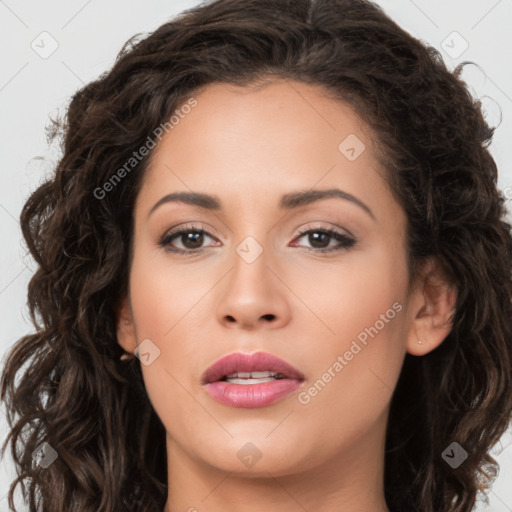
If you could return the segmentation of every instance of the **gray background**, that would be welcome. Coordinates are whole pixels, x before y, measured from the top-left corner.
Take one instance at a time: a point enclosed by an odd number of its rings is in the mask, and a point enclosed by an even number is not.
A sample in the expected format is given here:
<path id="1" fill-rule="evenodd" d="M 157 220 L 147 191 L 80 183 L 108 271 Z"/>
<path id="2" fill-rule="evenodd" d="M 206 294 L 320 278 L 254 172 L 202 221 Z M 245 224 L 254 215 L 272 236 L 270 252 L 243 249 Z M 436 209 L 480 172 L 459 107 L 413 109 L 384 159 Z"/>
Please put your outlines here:
<path id="1" fill-rule="evenodd" d="M 50 0 L 43 2 L 30 1 L 0 0 L 0 41 L 1 45 L 0 104 L 0 226 L 2 243 L 0 247 L 0 309 L 2 316 L 0 327 L 0 355 L 4 362 L 6 352 L 18 338 L 32 330 L 26 305 L 27 283 L 34 270 L 34 264 L 23 246 L 18 220 L 23 203 L 57 161 L 59 154 L 56 147 L 48 147 L 44 129 L 49 120 L 49 115 L 64 111 L 72 93 L 110 67 L 124 42 L 135 33 L 152 31 L 176 13 L 200 3 L 192 0 L 107 1 L 91 0 Z M 474 95 L 481 99 L 490 122 L 495 125 L 502 119 L 490 148 L 500 170 L 499 185 L 512 201 L 511 139 L 512 135 L 512 0 L 378 0 L 391 17 L 410 33 L 440 50 L 450 69 L 463 60 L 469 60 L 478 64 L 468 66 L 463 76 L 471 86 Z M 489 495 L 490 506 L 478 505 L 477 511 L 512 512 L 512 488 L 504 483 L 512 478 L 512 435 L 509 430 L 493 452 L 502 469 Z M 0 511 L 7 510 L 6 493 L 14 471 L 7 455 L 0 468 Z M 7 427 L 2 409 L 0 413 L 0 440 L 5 439 Z"/>

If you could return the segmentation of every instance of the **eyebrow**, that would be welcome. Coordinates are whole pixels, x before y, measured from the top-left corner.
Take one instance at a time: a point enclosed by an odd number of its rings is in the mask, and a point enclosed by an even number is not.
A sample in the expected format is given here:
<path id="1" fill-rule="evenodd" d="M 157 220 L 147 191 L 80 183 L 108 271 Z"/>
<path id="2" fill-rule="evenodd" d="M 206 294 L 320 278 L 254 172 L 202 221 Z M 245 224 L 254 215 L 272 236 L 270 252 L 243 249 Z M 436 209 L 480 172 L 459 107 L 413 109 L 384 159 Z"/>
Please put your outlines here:
<path id="1" fill-rule="evenodd" d="M 337 198 L 349 201 L 363 209 L 373 220 L 377 220 L 369 207 L 359 199 L 351 194 L 336 188 L 322 190 L 314 189 L 307 190 L 290 193 L 283 195 L 280 200 L 279 207 L 284 210 L 290 210 L 311 204 L 320 200 L 331 198 Z M 148 217 L 160 206 L 166 203 L 175 202 L 180 202 L 198 207 L 207 210 L 218 211 L 222 209 L 221 202 L 218 197 L 198 192 L 176 192 L 164 196 L 159 200 L 155 204 L 148 213 Z"/>

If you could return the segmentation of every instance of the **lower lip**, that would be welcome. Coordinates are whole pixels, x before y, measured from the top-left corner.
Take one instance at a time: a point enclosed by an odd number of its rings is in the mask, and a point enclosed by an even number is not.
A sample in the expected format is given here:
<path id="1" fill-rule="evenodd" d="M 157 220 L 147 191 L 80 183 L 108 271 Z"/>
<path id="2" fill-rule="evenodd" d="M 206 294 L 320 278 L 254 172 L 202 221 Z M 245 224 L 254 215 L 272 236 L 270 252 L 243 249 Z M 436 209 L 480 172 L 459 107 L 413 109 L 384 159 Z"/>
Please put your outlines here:
<path id="1" fill-rule="evenodd" d="M 225 381 L 219 381 L 206 384 L 205 389 L 214 399 L 223 404 L 235 407 L 246 408 L 255 408 L 270 405 L 284 398 L 301 386 L 303 382 L 295 379 L 281 379 L 271 382 L 267 382 L 259 384 L 232 384 Z"/>

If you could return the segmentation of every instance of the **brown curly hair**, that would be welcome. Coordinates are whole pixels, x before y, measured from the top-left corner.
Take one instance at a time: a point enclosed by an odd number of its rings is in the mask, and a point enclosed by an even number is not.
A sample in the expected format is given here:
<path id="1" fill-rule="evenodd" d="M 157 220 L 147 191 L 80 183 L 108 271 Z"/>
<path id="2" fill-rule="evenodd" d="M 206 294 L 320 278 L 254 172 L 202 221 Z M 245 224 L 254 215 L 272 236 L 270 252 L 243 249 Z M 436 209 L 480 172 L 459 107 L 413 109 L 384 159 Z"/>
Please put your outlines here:
<path id="1" fill-rule="evenodd" d="M 407 354 L 391 403 L 385 454 L 385 498 L 391 511 L 469 512 L 496 475 L 497 463 L 488 453 L 509 426 L 512 410 L 512 229 L 505 221 L 505 200 L 497 188 L 497 167 L 487 148 L 495 131 L 483 119 L 480 103 L 471 96 L 460 76 L 463 63 L 451 73 L 437 51 L 409 35 L 372 2 L 360 0 L 217 0 L 189 9 L 144 38 L 135 35 L 123 46 L 112 69 L 74 94 L 63 121 L 54 121 L 52 137 L 62 136 L 62 155 L 53 175 L 30 195 L 20 215 L 23 236 L 38 267 L 28 287 L 28 303 L 35 332 L 20 339 L 10 351 L 1 380 L 1 397 L 6 403 L 11 430 L 1 452 L 10 444 L 18 475 L 9 488 L 10 507 L 18 483 L 31 512 L 161 512 L 168 494 L 164 428 L 148 400 L 139 364 L 119 362 L 122 351 L 116 339 L 115 313 L 122 297 L 126 296 L 133 238 L 133 210 L 139 187 L 152 153 L 144 157 L 122 182 L 100 200 L 95 194 L 184 100 L 215 81 L 247 86 L 277 77 L 320 86 L 353 107 L 374 130 L 393 193 L 407 214 L 410 277 L 426 257 L 435 255 L 459 290 L 452 330 L 439 347 L 421 358 Z M 45 440 L 58 452 L 58 458 L 44 470 L 33 463 L 31 453 Z M 469 458 L 454 470 L 440 456 L 454 440 L 469 452 Z"/>

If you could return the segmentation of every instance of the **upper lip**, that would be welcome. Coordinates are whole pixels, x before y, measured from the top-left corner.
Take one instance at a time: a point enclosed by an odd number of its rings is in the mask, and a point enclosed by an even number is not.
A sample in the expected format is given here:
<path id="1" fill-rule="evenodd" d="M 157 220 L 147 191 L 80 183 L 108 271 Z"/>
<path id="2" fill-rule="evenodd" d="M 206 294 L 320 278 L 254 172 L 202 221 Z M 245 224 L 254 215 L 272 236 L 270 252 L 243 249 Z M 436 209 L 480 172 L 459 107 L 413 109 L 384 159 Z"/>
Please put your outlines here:
<path id="1" fill-rule="evenodd" d="M 236 352 L 221 358 L 209 367 L 202 375 L 202 384 L 215 382 L 232 373 L 237 372 L 268 371 L 279 373 L 290 379 L 304 380 L 304 375 L 297 369 L 285 361 L 267 352 L 258 352 L 251 354 Z"/>

